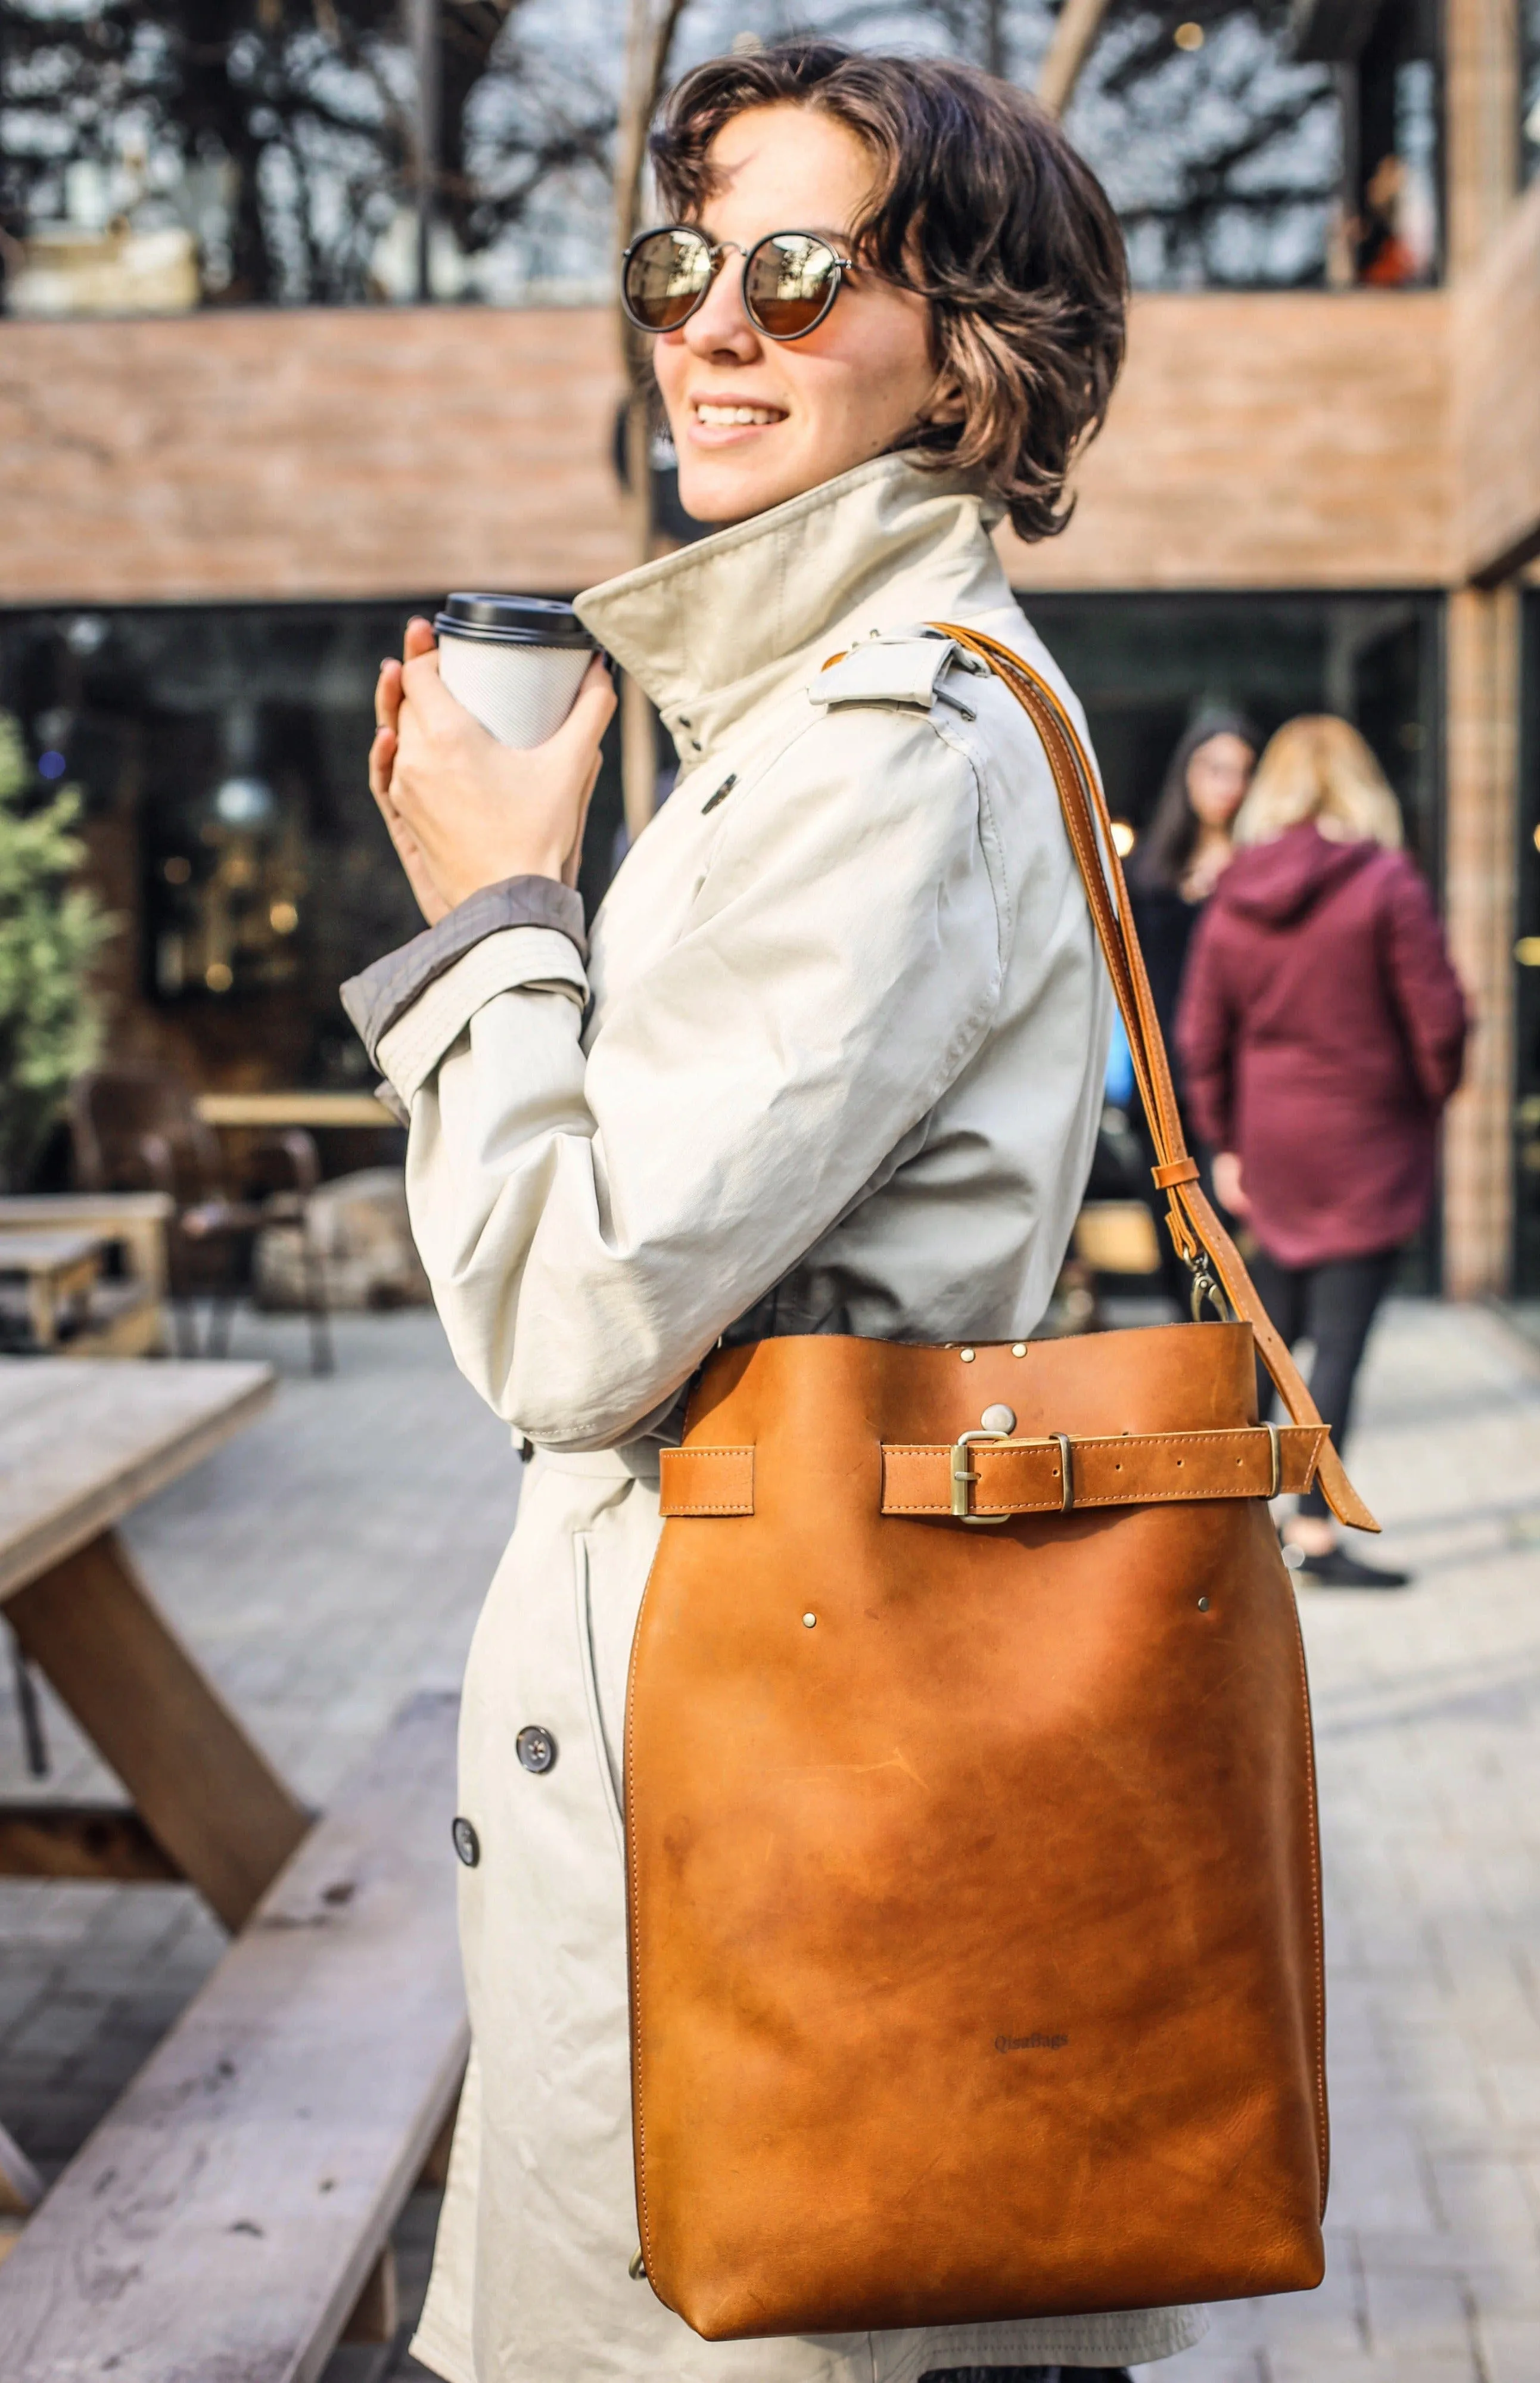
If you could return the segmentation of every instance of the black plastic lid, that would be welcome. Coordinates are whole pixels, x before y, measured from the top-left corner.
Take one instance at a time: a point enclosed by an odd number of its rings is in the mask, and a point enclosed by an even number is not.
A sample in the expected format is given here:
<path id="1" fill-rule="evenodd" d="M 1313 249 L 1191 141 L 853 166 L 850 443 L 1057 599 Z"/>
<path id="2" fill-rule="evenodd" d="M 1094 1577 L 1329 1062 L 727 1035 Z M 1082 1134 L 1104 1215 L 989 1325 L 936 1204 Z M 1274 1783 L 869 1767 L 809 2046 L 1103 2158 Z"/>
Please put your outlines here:
<path id="1" fill-rule="evenodd" d="M 437 632 L 480 641 L 592 649 L 596 644 L 568 602 L 529 597 L 459 592 L 449 595 L 434 624 Z"/>

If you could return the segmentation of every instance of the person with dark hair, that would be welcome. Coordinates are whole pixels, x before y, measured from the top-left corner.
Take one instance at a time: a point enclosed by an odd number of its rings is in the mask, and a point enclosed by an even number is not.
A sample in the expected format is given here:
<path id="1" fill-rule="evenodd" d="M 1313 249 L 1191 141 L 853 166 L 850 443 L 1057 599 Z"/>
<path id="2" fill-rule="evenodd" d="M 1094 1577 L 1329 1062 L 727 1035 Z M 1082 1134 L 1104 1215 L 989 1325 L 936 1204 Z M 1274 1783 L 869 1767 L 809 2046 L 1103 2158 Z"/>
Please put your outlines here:
<path id="1" fill-rule="evenodd" d="M 1192 721 L 1171 755 L 1153 814 L 1131 858 L 1127 870 L 1135 916 L 1159 1021 L 1176 1066 L 1175 1024 L 1183 971 L 1196 919 L 1233 853 L 1232 827 L 1250 784 L 1261 741 L 1250 720 L 1238 710 L 1208 705 Z"/>
<path id="2" fill-rule="evenodd" d="M 582 621 L 654 699 L 682 760 L 671 799 L 629 853 L 587 933 L 573 880 L 611 692 L 597 663 L 563 727 L 533 751 L 499 748 L 445 691 L 425 622 L 380 676 L 370 779 L 429 929 L 346 989 L 351 1012 L 411 1119 L 407 1183 L 415 1235 L 460 1367 L 536 1451 L 467 1667 L 461 1736 L 462 1922 L 473 2041 L 418 2358 L 456 2383 L 895 2383 L 979 2368 L 1081 2380 L 1186 2348 L 1201 2314 L 1167 2308 L 807 2340 L 702 2340 L 638 2278 L 631 2132 L 622 1756 L 628 1652 L 659 1526 L 659 1446 L 679 1438 L 683 1391 L 715 1345 L 818 1332 L 922 1341 L 1026 1338 L 1047 1306 L 1087 1177 L 1099 1117 L 1112 1003 L 1045 753 L 1016 699 L 938 624 L 962 624 L 1002 640 L 1076 702 L 1013 599 L 989 534 L 1005 514 L 1030 538 L 1064 526 L 1070 463 L 1100 425 L 1123 356 L 1127 268 L 1113 209 L 1058 128 L 1017 90 L 949 61 L 860 55 L 812 39 L 700 66 L 668 101 L 652 151 L 665 219 L 629 246 L 622 295 L 652 349 L 687 512 L 715 533 L 576 599 Z"/>

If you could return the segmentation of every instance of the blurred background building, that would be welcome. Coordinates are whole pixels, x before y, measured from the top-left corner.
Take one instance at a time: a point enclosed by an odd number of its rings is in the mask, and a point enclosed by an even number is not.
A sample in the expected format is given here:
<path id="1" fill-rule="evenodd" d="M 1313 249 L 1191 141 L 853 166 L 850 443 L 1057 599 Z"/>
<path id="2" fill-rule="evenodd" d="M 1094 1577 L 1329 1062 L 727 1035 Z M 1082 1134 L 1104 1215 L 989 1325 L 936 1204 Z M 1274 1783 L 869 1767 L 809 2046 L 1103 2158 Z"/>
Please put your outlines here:
<path id="1" fill-rule="evenodd" d="M 614 467 L 622 376 L 610 294 L 610 178 L 625 40 L 622 0 L 0 0 L 0 709 L 18 719 L 39 778 L 83 787 L 92 873 L 121 924 L 105 958 L 115 1052 L 171 1064 L 207 1087 L 348 1086 L 364 1072 L 335 986 L 415 922 L 363 780 L 374 672 L 407 617 L 457 586 L 573 592 L 634 560 L 636 534 Z M 1481 1018 L 1472 1074 L 1450 1118 L 1438 1264 L 1454 1291 L 1540 1290 L 1540 0 L 1109 0 L 1066 116 L 1123 213 L 1137 288 L 1128 369 L 1062 540 L 1004 550 L 1025 605 L 1086 698 L 1115 810 L 1138 832 L 1185 722 L 1203 701 L 1241 703 L 1265 730 L 1299 710 L 1336 710 L 1362 727 L 1398 791 Z M 1048 0 L 843 0 L 817 20 L 848 39 L 947 49 L 1032 83 L 1056 30 Z M 675 63 L 791 25 L 776 0 L 685 0 Z M 585 890 L 602 891 L 620 828 L 619 771 L 609 770 L 590 840 Z M 662 449 L 654 488 L 660 525 L 677 527 Z"/>

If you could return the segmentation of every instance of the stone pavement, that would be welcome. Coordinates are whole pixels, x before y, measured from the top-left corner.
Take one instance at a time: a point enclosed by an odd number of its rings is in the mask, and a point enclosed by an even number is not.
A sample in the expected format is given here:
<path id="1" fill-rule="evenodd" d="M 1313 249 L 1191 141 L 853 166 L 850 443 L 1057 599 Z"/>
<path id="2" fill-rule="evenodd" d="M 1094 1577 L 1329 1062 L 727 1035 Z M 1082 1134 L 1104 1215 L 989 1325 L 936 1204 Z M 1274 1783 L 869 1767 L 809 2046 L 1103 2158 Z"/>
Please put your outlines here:
<path id="1" fill-rule="evenodd" d="M 1333 2166 L 1326 2281 L 1317 2293 L 1216 2308 L 1210 2335 L 1195 2352 L 1142 2373 L 1168 2383 L 1540 2383 L 1540 1360 L 1499 1320 L 1478 1311 L 1406 1305 L 1392 1313 L 1373 1347 L 1362 1419 L 1349 1453 L 1353 1478 L 1387 1527 L 1379 1548 L 1417 1573 L 1416 1587 L 1400 1596 L 1307 1592 L 1302 1600 L 1316 1722 L 1324 1860 Z"/>
<path id="2" fill-rule="evenodd" d="M 1383 1551 L 1416 1568 L 1417 1587 L 1400 1597 L 1309 1593 L 1304 1601 L 1318 1731 L 1328 1908 L 1329 2019 L 1335 2155 L 1328 2277 L 1320 2292 L 1220 2309 L 1202 2346 L 1142 2376 L 1169 2383 L 1540 2383 L 1540 1359 L 1496 1316 L 1408 1303 L 1392 1311 L 1374 1345 L 1351 1469 L 1388 1525 Z M 504 1432 L 453 1375 L 434 1319 L 410 1315 L 342 1321 L 340 1375 L 310 1382 L 298 1325 L 245 1319 L 236 1352 L 277 1355 L 288 1375 L 273 1414 L 142 1512 L 129 1534 L 149 1578 L 235 1702 L 302 1792 L 320 1800 L 413 1685 L 456 1677 L 480 1594 L 511 1520 L 519 1474 Z M 0 1885 L 0 2112 L 45 2172 L 67 2158 L 218 1956 L 220 1933 L 187 1889 Z M 325 2383 L 379 2383 L 417 2374 L 399 2342 L 390 2352 L 339 2351 Z M 107 1783 L 54 1710 L 55 1791 L 101 1793 Z M 420 2290 L 434 2222 L 430 2197 L 417 2195 L 400 2229 L 403 2299 Z M 18 1734 L 0 1683 L 0 1796 L 24 1792 Z"/>

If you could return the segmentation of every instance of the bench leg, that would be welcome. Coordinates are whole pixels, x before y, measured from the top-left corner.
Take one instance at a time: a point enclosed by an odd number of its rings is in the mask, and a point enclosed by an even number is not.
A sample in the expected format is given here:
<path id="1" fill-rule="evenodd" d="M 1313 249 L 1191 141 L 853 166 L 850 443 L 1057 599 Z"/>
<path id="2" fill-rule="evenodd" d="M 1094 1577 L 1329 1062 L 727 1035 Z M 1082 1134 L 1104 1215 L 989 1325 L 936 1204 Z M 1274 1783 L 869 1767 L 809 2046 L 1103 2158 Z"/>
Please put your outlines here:
<path id="1" fill-rule="evenodd" d="M 370 2271 L 340 2338 L 345 2342 L 376 2344 L 392 2341 L 400 2325 L 398 2278 L 393 2246 L 388 2241 Z"/>
<path id="2" fill-rule="evenodd" d="M 143 1821 L 170 1860 L 202 1892 L 228 1928 L 239 1929 L 308 1829 L 312 1817 L 289 1790 L 179 1640 L 139 1577 L 116 1533 L 109 1531 L 10 1596 L 6 1611 L 24 1652 L 35 1661 L 124 1784 Z"/>

